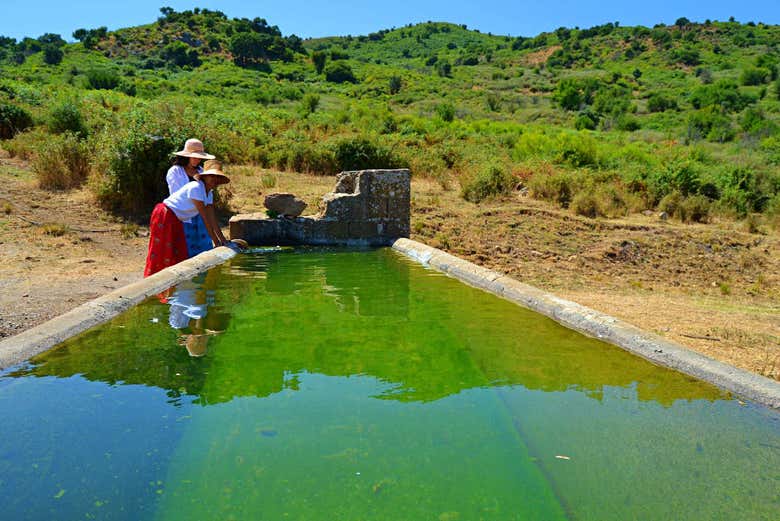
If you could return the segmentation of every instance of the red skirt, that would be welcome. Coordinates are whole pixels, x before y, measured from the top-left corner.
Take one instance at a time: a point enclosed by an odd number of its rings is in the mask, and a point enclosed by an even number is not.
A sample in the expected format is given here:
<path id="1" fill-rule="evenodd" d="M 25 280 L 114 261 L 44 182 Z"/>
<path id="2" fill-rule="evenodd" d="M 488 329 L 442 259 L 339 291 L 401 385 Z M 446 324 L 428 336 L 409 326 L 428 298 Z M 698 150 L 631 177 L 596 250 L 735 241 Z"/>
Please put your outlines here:
<path id="1" fill-rule="evenodd" d="M 150 223 L 150 238 L 144 274 L 147 277 L 163 269 L 178 263 L 188 258 L 188 251 L 183 226 L 175 213 L 162 203 L 158 203 L 152 213 Z"/>

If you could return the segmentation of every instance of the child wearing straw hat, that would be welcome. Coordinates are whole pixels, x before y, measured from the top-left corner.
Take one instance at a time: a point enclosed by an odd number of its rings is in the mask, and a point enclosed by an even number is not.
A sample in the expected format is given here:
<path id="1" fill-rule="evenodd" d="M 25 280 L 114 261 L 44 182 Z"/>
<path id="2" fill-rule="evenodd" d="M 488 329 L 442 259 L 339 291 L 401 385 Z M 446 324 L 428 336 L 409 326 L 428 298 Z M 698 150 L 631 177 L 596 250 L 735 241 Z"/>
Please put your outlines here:
<path id="1" fill-rule="evenodd" d="M 157 204 L 153 210 L 150 222 L 150 240 L 144 273 L 146 277 L 190 257 L 185 236 L 184 223 L 191 222 L 194 217 L 199 216 L 202 220 L 211 242 L 215 246 L 223 245 L 228 242 L 219 228 L 213 208 L 213 190 L 219 185 L 229 183 L 229 178 L 223 174 L 218 164 L 203 172 L 195 174 L 194 180 L 187 183 L 177 190 L 162 202 Z"/>
<path id="2" fill-rule="evenodd" d="M 206 153 L 203 143 L 197 139 L 191 138 L 186 141 L 183 149 L 175 153 L 173 165 L 169 169 L 166 175 L 166 179 L 170 196 L 185 185 L 193 180 L 195 175 L 203 172 L 202 161 L 216 159 L 213 155 Z M 192 257 L 204 251 L 211 249 L 212 243 L 203 220 L 200 215 L 196 215 L 188 222 L 183 223 L 185 238 L 187 244 L 188 256 Z"/>

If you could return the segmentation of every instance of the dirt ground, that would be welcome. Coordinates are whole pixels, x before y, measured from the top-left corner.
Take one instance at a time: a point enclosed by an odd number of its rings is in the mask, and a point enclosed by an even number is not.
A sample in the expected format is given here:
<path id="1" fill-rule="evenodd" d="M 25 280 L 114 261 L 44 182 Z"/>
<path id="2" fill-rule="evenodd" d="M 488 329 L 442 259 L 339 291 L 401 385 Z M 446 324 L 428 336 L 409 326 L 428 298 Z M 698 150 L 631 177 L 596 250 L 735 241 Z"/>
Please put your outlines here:
<path id="1" fill-rule="evenodd" d="M 658 219 L 655 215 L 634 215 L 622 220 L 586 219 L 521 194 L 478 206 L 461 200 L 455 190 L 431 181 L 414 180 L 412 190 L 412 238 L 443 249 L 474 262 L 624 320 L 704 354 L 760 374 L 780 380 L 780 234 L 769 230 L 749 234 L 742 224 L 728 221 L 692 226 Z M 95 206 L 87 189 L 56 193 L 40 190 L 26 164 L 0 151 L 0 338 L 10 336 L 45 321 L 99 295 L 142 278 L 149 230 L 108 215 Z M 310 203 L 306 213 L 315 213 L 321 195 L 334 187 L 332 178 L 262 171 L 252 167 L 229 167 L 234 212 L 262 211 L 263 194 L 289 190 Z"/>

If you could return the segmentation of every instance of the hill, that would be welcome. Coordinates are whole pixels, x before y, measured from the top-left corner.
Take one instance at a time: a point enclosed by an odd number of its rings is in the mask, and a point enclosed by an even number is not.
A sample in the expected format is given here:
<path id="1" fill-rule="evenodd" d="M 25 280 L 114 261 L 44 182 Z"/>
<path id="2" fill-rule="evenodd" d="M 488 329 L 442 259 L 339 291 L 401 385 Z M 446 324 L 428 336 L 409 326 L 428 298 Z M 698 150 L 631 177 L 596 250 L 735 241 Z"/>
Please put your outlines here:
<path id="1" fill-rule="evenodd" d="M 369 35 L 306 39 L 284 34 L 264 19 L 230 18 L 221 12 L 198 8 L 181 12 L 164 7 L 156 23 L 116 30 L 78 29 L 73 45 L 53 33 L 20 41 L 0 37 L 0 136 L 7 151 L 32 160 L 44 186 L 75 186 L 89 179 L 102 204 L 117 211 L 144 214 L 165 188 L 155 179 L 140 180 L 131 172 L 159 170 L 170 152 L 188 135 L 202 135 L 209 148 L 228 161 L 327 175 L 345 168 L 409 166 L 414 175 L 436 179 L 445 187 L 460 187 L 463 198 L 476 203 L 520 188 L 586 217 L 614 217 L 645 210 L 664 212 L 680 220 L 705 222 L 714 218 L 751 218 L 757 228 L 777 226 L 780 213 L 780 78 L 780 26 L 751 23 L 678 20 L 674 26 L 624 27 L 611 23 L 585 29 L 564 28 L 530 37 L 485 34 L 454 23 L 432 22 L 380 30 Z M 68 160 L 52 162 L 52 150 Z"/>

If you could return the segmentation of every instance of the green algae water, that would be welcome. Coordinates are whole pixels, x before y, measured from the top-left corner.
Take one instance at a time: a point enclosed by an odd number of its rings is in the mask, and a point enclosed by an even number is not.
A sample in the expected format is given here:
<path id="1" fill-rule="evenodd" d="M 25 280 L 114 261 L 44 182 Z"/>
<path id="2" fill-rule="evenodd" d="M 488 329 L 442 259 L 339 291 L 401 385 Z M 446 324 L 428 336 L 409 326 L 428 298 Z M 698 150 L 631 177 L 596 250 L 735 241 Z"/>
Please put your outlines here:
<path id="1" fill-rule="evenodd" d="M 244 255 L 0 375 L 0 499 L 3 519 L 233 520 L 593 520 L 780 519 L 780 414 L 739 401 L 709 385 L 650 364 L 619 349 L 572 332 L 539 315 L 413 263 L 390 250 L 300 250 Z"/>

